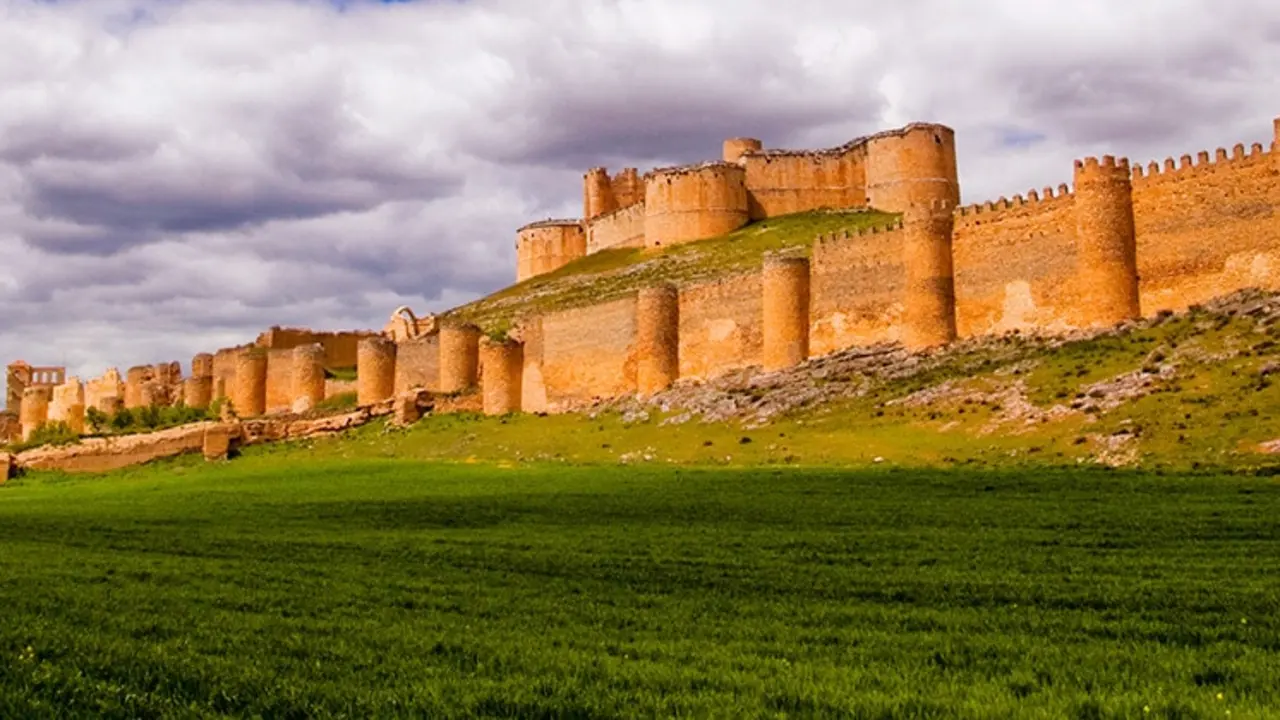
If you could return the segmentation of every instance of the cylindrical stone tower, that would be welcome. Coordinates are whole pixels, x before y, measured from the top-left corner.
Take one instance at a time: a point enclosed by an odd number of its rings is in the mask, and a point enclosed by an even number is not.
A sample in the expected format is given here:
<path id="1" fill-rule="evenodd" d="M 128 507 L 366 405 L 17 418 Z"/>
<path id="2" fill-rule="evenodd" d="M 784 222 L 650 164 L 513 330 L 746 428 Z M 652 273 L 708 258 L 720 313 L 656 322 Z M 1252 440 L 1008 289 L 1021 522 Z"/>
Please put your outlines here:
<path id="1" fill-rule="evenodd" d="M 151 380 L 142 384 L 140 395 L 140 407 L 162 407 L 167 405 L 166 385 L 157 380 Z"/>
<path id="2" fill-rule="evenodd" d="M 321 344 L 302 345 L 294 349 L 293 366 L 294 370 L 292 395 L 294 399 L 293 404 L 294 411 L 303 412 L 314 408 L 325 399 L 325 350 Z"/>
<path id="3" fill-rule="evenodd" d="M 214 355 L 207 353 L 201 353 L 194 356 L 191 363 L 192 373 L 192 377 L 205 377 L 213 375 L 214 361 Z"/>
<path id="4" fill-rule="evenodd" d="M 478 346 L 481 333 L 477 327 L 470 325 L 445 325 L 440 328 L 439 337 L 439 348 L 440 392 L 445 393 L 459 392 L 476 386 L 478 378 Z"/>
<path id="5" fill-rule="evenodd" d="M 648 248 L 664 247 L 718 236 L 740 228 L 748 223 L 748 197 L 745 181 L 745 169 L 740 165 L 724 163 L 709 163 L 704 165 L 654 170 L 645 176 L 645 243 Z"/>
<path id="6" fill-rule="evenodd" d="M 677 287 L 670 285 L 661 285 L 640 290 L 637 300 L 637 391 L 643 395 L 650 395 L 665 389 L 679 378 L 679 299 Z"/>
<path id="7" fill-rule="evenodd" d="M 231 398 L 232 404 L 237 415 L 242 418 L 256 417 L 266 413 L 266 384 L 268 364 L 267 352 L 257 349 L 241 351 L 235 358 L 235 373 Z"/>
<path id="8" fill-rule="evenodd" d="M 935 200 L 947 202 L 954 208 L 959 200 L 959 189 L 954 130 L 943 125 L 916 123 L 894 131 L 880 133 L 868 140 L 865 167 L 866 203 L 875 209 L 888 212 L 904 212 L 913 204 L 927 204 Z"/>
<path id="9" fill-rule="evenodd" d="M 808 258 L 771 256 L 765 259 L 762 278 L 763 292 L 763 366 L 766 371 L 773 371 L 795 366 L 807 360 L 809 351 L 810 267 Z"/>
<path id="10" fill-rule="evenodd" d="M 614 195 L 612 182 L 605 167 L 597 167 L 589 170 L 584 177 L 584 208 L 583 219 L 588 220 L 617 209 L 618 205 Z"/>
<path id="11" fill-rule="evenodd" d="M 575 220 L 546 220 L 528 224 L 517 231 L 517 282 L 553 271 L 586 255 L 587 249 L 587 237 L 583 225 Z"/>
<path id="12" fill-rule="evenodd" d="M 185 406 L 197 409 L 207 409 L 211 404 L 213 397 L 213 377 L 208 375 L 202 376 L 198 375 L 185 380 L 183 387 L 183 401 Z"/>
<path id="13" fill-rule="evenodd" d="M 358 347 L 357 371 L 358 379 L 358 405 L 363 406 L 372 405 L 391 398 L 394 394 L 396 347 L 394 342 L 382 336 L 376 336 L 360 340 Z"/>
<path id="14" fill-rule="evenodd" d="M 23 441 L 29 440 L 32 434 L 41 426 L 47 422 L 52 393 L 51 388 L 44 386 L 38 387 L 29 387 L 24 390 L 21 404 L 19 420 L 21 427 Z"/>
<path id="15" fill-rule="evenodd" d="M 482 365 L 482 380 L 483 410 L 486 415 L 502 415 L 521 411 L 523 368 L 523 346 L 520 342 L 510 339 L 501 341 L 484 338 L 479 342 L 480 361 Z"/>
<path id="16" fill-rule="evenodd" d="M 125 382 L 124 401 L 125 408 L 132 409 L 144 406 L 142 392 L 144 383 L 150 378 L 152 370 L 149 366 L 136 366 L 128 369 Z"/>
<path id="17" fill-rule="evenodd" d="M 910 349 L 922 349 L 950 343 L 956 338 L 955 297 L 952 251 L 953 207 L 949 201 L 941 200 L 909 206 L 904 214 L 903 231 L 903 260 L 905 275 L 905 288 L 903 330 L 903 344 Z"/>
<path id="18" fill-rule="evenodd" d="M 78 378 L 68 378 L 65 383 L 53 389 L 52 398 L 48 419 L 52 421 L 60 421 L 66 423 L 72 431 L 80 434 L 84 432 L 85 409 L 85 393 L 83 385 Z"/>
<path id="19" fill-rule="evenodd" d="M 752 152 L 762 150 L 763 144 L 760 140 L 752 138 L 732 138 L 724 141 L 723 146 L 723 161 L 729 163 L 738 163 L 743 155 Z"/>
<path id="20" fill-rule="evenodd" d="M 1078 316 L 1082 326 L 1105 326 L 1140 317 L 1136 253 L 1135 228 L 1129 160 L 1105 156 L 1100 160 L 1092 158 L 1076 162 L 1074 207 L 1077 233 L 1079 298 L 1082 304 Z"/>

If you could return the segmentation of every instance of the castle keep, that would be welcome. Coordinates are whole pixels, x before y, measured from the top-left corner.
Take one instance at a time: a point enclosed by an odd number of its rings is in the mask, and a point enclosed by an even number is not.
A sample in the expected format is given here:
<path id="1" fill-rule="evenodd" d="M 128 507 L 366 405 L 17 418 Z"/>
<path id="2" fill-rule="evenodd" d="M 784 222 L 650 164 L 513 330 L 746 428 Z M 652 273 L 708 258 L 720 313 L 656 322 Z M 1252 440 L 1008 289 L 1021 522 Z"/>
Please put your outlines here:
<path id="1" fill-rule="evenodd" d="M 548 273 L 581 257 L 605 249 L 623 247 L 658 247 L 705 239 L 736 230 L 751 221 L 822 208 L 869 208 L 900 213 L 912 204 L 947 203 L 954 207 L 959 199 L 954 132 L 943 125 L 917 124 L 858 139 L 839 147 L 814 151 L 766 150 L 757 139 L 737 138 L 724 141 L 722 161 L 653 170 L 641 177 L 630 167 L 611 178 L 605 168 L 591 168 L 584 177 L 582 219 L 546 220 L 526 225 L 517 232 L 517 282 Z"/>
<path id="2" fill-rule="evenodd" d="M 520 314 L 509 331 L 471 326 L 448 314 L 421 318 L 399 307 L 384 332 L 323 333 L 274 328 L 252 344 L 196 356 L 187 380 L 175 362 L 112 372 L 83 385 L 60 369 L 10 365 L 6 419 L 0 416 L 0 436 L 60 418 L 77 428 L 87 407 L 103 409 L 183 402 L 200 407 L 227 396 L 242 416 L 309 408 L 338 392 L 355 391 L 361 404 L 380 403 L 418 388 L 458 398 L 454 406 L 493 413 L 567 411 L 601 398 L 659 392 L 680 379 L 705 379 L 752 365 L 775 371 L 851 347 L 893 342 L 922 350 L 968 337 L 1016 331 L 1047 333 L 1110 325 L 1166 310 L 1176 310 L 1248 287 L 1280 288 L 1280 119 L 1269 148 L 1256 143 L 1137 166 L 1111 156 L 1078 160 L 1068 184 L 960 207 L 954 131 L 937 124 L 914 124 L 818 151 L 771 150 L 749 137 L 727 140 L 720 161 L 649 171 L 590 169 L 583 179 L 583 218 L 535 222 L 517 230 L 517 278 L 523 282 L 609 248 L 662 248 L 721 235 L 753 222 L 802 211 L 875 209 L 900 216 L 882 228 L 817 237 L 811 247 L 767 257 L 751 272 L 678 286 L 661 277 L 640 291 L 581 307 Z M 325 380 L 327 370 L 357 366 L 357 383 Z"/>

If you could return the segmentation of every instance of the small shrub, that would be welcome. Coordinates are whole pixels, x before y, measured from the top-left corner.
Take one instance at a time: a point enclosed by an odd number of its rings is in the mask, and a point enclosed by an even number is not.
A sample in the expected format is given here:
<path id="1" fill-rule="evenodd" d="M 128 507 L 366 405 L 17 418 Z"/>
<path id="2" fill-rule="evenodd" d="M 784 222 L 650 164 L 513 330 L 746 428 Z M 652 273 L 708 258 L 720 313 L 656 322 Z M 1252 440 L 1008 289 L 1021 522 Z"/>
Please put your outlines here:
<path id="1" fill-rule="evenodd" d="M 59 421 L 45 423 L 36 429 L 27 441 L 14 444 L 10 448 L 12 452 L 19 452 L 37 447 L 48 445 L 57 446 L 64 446 L 78 443 L 80 439 L 79 434 L 73 431 L 65 422 Z"/>

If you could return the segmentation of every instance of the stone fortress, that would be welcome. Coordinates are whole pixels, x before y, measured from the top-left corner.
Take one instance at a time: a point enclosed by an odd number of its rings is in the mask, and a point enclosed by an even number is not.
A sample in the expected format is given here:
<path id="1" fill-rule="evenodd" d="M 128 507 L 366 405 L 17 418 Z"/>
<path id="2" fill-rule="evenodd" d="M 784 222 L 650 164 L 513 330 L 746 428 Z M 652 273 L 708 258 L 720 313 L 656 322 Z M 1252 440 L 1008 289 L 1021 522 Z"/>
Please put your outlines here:
<path id="1" fill-rule="evenodd" d="M 582 219 L 537 221 L 516 231 L 517 280 L 526 282 L 600 250 L 623 247 L 653 249 L 715 237 L 757 221 L 803 211 L 872 209 L 901 215 L 883 229 L 820 236 L 812 246 L 770 256 L 752 272 L 684 286 L 662 283 L 590 306 L 521 314 L 510 331 L 486 330 L 445 315 L 420 318 L 400 307 L 382 332 L 323 333 L 274 327 L 250 345 L 195 356 L 185 380 L 177 363 L 135 368 L 81 383 L 58 368 L 8 367 L 7 420 L 0 416 L 0 434 L 27 434 L 47 420 L 62 420 L 79 430 L 87 406 L 103 410 L 182 402 L 198 408 L 227 397 L 240 417 L 308 409 L 339 392 L 355 390 L 361 406 L 422 390 L 457 399 L 451 407 L 489 412 L 566 412 L 603 398 L 655 393 L 682 379 L 707 379 L 745 366 L 776 370 L 851 347 L 897 342 L 921 350 L 963 338 L 1012 331 L 1052 333 L 1111 325 L 1166 310 L 1177 310 L 1247 287 L 1280 288 L 1280 125 L 1275 120 L 1270 148 L 1254 143 L 1142 166 L 1109 156 L 1076 161 L 1071 184 L 961 207 L 953 130 L 938 124 L 914 124 L 817 151 L 772 150 L 747 137 L 725 141 L 721 161 L 636 173 L 591 169 L 584 178 Z M 355 383 L 325 377 L 356 367 Z"/>

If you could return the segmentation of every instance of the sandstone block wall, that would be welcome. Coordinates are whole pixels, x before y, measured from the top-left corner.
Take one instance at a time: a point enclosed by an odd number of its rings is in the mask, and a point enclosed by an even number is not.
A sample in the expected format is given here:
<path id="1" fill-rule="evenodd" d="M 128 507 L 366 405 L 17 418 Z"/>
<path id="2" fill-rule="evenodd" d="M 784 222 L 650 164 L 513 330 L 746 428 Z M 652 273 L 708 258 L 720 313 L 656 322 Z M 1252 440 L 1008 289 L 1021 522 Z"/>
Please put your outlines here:
<path id="1" fill-rule="evenodd" d="M 380 335 L 380 333 L 371 331 L 315 331 L 303 328 L 291 328 L 273 327 L 259 336 L 254 345 L 261 348 L 279 350 L 291 350 L 300 346 L 318 343 L 324 347 L 326 368 L 331 369 L 355 368 L 357 364 L 358 344 L 363 339 Z"/>
<path id="2" fill-rule="evenodd" d="M 427 336 L 402 341 L 397 344 L 395 375 L 395 393 L 398 395 L 415 388 L 433 391 L 438 391 L 440 386 L 440 348 L 439 337 L 436 333 Z"/>
<path id="3" fill-rule="evenodd" d="M 52 388 L 47 385 L 29 387 L 24 390 L 20 413 L 20 422 L 23 441 L 29 440 L 34 432 L 47 422 L 50 402 L 52 398 Z"/>
<path id="4" fill-rule="evenodd" d="M 524 328 L 522 336 L 525 340 L 525 382 L 534 383 L 523 394 L 532 401 L 526 411 L 555 410 L 567 404 L 617 396 L 636 391 L 636 301 L 635 296 L 588 307 L 547 314 L 536 323 Z M 527 367 L 532 363 L 537 367 L 532 371 Z"/>
<path id="5" fill-rule="evenodd" d="M 1076 279 L 1078 268 L 1074 197 L 1064 184 L 1056 192 L 1050 188 L 1006 200 L 961 208 L 954 217 L 953 253 L 957 330 L 960 338 L 1036 328 L 1054 332 L 1074 328 L 1081 318 L 1077 310 L 1080 303 Z"/>
<path id="6" fill-rule="evenodd" d="M 679 300 L 679 357 L 680 377 L 710 378 L 731 370 L 760 363 L 763 346 L 763 306 L 761 273 L 755 272 L 708 283 L 681 288 Z"/>
<path id="7" fill-rule="evenodd" d="M 929 204 L 937 200 L 955 207 L 960 202 L 954 131 L 946 126 L 934 124 L 914 124 L 900 130 L 881 133 L 867 139 L 866 172 L 866 196 L 868 206 L 890 212 L 905 212 L 912 204 Z"/>
<path id="8" fill-rule="evenodd" d="M 810 355 L 823 355 L 849 347 L 901 340 L 905 301 L 906 271 L 903 259 L 905 235 L 900 224 L 889 228 L 876 228 L 862 233 L 831 235 L 819 238 L 814 246 L 811 264 L 811 300 Z"/>
<path id="9" fill-rule="evenodd" d="M 1255 286 L 1271 289 L 1280 288 L 1280 177 L 1275 153 L 1256 143 L 1248 149 L 1238 144 L 1230 151 L 1219 148 L 1213 156 L 1200 151 L 1194 159 L 1189 155 L 1133 169 L 1132 179 L 1141 310 L 1145 314 L 1182 309 L 1243 287 Z"/>
<path id="10" fill-rule="evenodd" d="M 737 164 L 709 163 L 704 165 L 654 170 L 645 176 L 645 224 L 644 233 L 646 246 L 652 248 L 669 246 L 717 236 L 740 228 L 748 222 L 748 204 L 744 169 Z"/>
<path id="11" fill-rule="evenodd" d="M 820 151 L 791 151 L 771 150 L 747 155 L 742 159 L 745 164 L 750 218 L 755 220 L 823 208 L 849 208 L 866 206 L 866 146 Z"/>
<path id="12" fill-rule="evenodd" d="M 645 246 L 645 206 L 643 201 L 594 218 L 586 223 L 586 253 L 591 254 L 602 250 L 614 248 L 641 248 Z"/>

